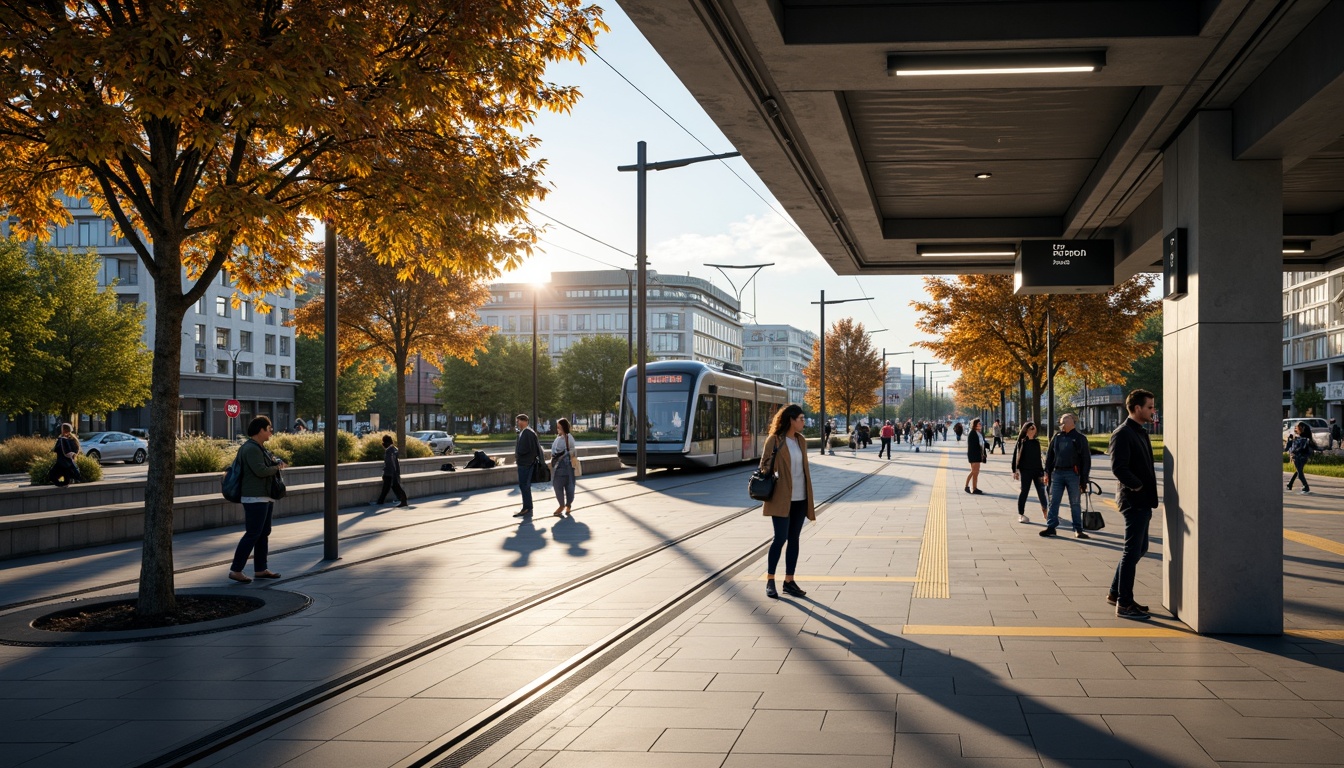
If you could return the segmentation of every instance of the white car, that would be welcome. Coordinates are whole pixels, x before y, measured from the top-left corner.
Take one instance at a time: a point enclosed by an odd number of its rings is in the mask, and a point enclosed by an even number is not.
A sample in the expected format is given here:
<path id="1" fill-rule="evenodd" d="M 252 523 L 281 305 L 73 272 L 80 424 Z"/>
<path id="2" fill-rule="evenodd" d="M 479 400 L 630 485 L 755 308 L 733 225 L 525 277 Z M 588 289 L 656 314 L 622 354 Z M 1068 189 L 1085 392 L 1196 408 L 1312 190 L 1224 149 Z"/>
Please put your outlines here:
<path id="1" fill-rule="evenodd" d="M 1291 435 L 1295 434 L 1296 424 L 1305 421 L 1312 431 L 1312 439 L 1316 446 L 1322 450 L 1328 450 L 1330 446 L 1330 426 L 1326 419 L 1309 417 L 1283 419 L 1283 427 L 1282 434 L 1283 442 L 1286 444 Z"/>
<path id="2" fill-rule="evenodd" d="M 128 463 L 143 464 L 147 457 L 147 441 L 124 432 L 97 432 L 80 437 L 80 452 L 99 463 L 121 460 Z"/>
<path id="3" fill-rule="evenodd" d="M 454 437 L 443 431 L 431 430 L 425 430 L 409 433 L 407 437 L 413 437 L 429 445 L 433 454 L 449 455 L 454 451 Z"/>

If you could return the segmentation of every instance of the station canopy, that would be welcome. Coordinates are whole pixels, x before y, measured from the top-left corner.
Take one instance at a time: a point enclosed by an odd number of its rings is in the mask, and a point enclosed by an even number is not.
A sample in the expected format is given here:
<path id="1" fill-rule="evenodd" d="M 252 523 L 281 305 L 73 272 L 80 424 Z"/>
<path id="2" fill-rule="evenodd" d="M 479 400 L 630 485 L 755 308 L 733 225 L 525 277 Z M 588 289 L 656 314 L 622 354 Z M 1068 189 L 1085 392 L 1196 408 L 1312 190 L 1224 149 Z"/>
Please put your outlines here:
<path id="1" fill-rule="evenodd" d="M 838 274 L 936 274 L 1012 272 L 1017 247 L 1024 239 L 1113 239 L 1117 280 L 1162 267 L 1164 149 L 1198 110 L 1227 110 L 1233 115 L 1233 154 L 1236 159 L 1283 159 L 1284 268 L 1316 270 L 1344 258 L 1344 1 L 1270 0 L 883 0 L 628 0 L 623 7 Z"/>

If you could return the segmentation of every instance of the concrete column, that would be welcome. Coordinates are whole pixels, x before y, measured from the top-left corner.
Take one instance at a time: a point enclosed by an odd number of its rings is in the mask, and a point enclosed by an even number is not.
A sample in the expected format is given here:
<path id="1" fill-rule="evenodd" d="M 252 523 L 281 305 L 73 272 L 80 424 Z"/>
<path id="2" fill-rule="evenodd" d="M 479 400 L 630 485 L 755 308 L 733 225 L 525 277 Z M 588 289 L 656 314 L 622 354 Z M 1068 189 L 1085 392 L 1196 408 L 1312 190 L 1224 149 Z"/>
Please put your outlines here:
<path id="1" fill-rule="evenodd" d="M 1164 403 L 1159 403 L 1165 435 L 1164 603 L 1184 622 L 1200 633 L 1280 634 L 1283 623 L 1282 531 L 1283 485 L 1280 459 L 1282 176 L 1279 160 L 1237 161 L 1231 158 L 1231 113 L 1220 111 L 1199 113 L 1163 155 L 1164 229 L 1186 228 L 1189 254 L 1188 295 L 1164 302 Z"/>

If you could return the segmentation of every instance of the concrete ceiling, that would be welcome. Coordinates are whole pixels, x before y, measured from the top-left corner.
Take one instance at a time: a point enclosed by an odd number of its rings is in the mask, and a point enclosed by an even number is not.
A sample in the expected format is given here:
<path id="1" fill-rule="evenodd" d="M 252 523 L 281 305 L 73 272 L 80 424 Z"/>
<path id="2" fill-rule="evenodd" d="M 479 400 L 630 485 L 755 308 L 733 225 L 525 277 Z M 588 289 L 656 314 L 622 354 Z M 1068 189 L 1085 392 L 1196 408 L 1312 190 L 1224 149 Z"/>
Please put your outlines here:
<path id="1" fill-rule="evenodd" d="M 1318 269 L 1344 259 L 1344 0 L 622 0 L 622 6 L 789 212 L 838 274 L 922 274 L 1012 271 L 1012 257 L 919 256 L 919 246 L 1014 242 L 1028 238 L 1115 238 L 1118 280 L 1160 263 L 1162 151 L 1196 110 L 1232 110 L 1238 159 L 1283 159 L 1285 240 L 1311 242 L 1303 256 L 1284 256 L 1285 269 Z M 887 74 L 888 55 L 905 52 L 1105 51 L 1105 67 L 1085 73 L 897 77 Z"/>

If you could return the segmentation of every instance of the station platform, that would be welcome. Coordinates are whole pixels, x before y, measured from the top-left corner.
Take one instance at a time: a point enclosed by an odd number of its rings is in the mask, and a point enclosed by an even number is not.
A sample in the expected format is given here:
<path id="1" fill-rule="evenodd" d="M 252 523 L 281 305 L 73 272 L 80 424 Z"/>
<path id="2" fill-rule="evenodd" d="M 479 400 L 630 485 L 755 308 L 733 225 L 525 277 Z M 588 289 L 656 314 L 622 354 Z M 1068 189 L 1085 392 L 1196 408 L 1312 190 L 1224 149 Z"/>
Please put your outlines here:
<path id="1" fill-rule="evenodd" d="M 764 595 L 765 549 L 771 526 L 745 492 L 750 466 L 697 473 L 656 471 L 641 485 L 627 472 L 581 477 L 572 518 L 550 517 L 554 499 L 538 487 L 535 517 L 519 523 L 517 488 L 415 500 L 411 509 L 346 510 L 341 514 L 341 560 L 323 562 L 320 517 L 288 518 L 274 526 L 270 567 L 285 575 L 279 582 L 232 585 L 224 579 L 239 529 L 215 529 L 176 537 L 177 585 L 249 594 L 271 589 L 300 593 L 313 601 L 306 610 L 269 622 L 221 632 L 145 642 L 59 647 L 0 646 L 0 766 L 266 766 L 747 767 L 1344 765 L 1344 482 L 1313 479 L 1314 495 L 1284 497 L 1285 635 L 1277 637 L 1200 636 L 1161 607 L 1161 514 L 1154 515 L 1152 550 L 1139 567 L 1135 596 L 1154 610 L 1151 622 L 1119 620 L 1105 598 L 1120 551 L 1121 522 L 1112 505 L 1101 504 L 1109 526 L 1086 539 L 1038 537 L 1043 523 L 1034 497 L 1021 524 L 1007 457 L 995 454 L 982 472 L 983 495 L 964 494 L 965 446 L 952 440 L 918 454 L 899 446 L 890 462 L 868 450 L 810 457 L 819 514 L 804 530 L 797 580 L 809 594 L 773 600 Z M 123 545 L 6 562 L 0 568 L 0 620 L 35 607 L 134 590 L 139 548 Z M 1101 464 L 1094 478 L 1114 488 Z"/>

